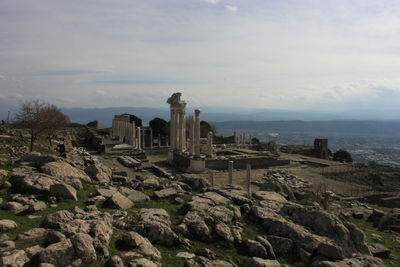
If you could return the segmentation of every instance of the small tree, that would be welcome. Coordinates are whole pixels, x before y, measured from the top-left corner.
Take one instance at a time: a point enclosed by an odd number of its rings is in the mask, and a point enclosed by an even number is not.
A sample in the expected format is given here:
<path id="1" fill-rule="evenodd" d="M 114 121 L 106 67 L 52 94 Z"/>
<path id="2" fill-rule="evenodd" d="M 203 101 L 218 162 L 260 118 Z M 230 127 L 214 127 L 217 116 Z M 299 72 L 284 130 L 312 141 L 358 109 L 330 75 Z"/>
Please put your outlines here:
<path id="1" fill-rule="evenodd" d="M 348 151 L 340 149 L 341 150 L 336 151 L 333 155 L 333 159 L 334 161 L 345 162 L 349 163 L 353 162 L 352 156 L 351 155 Z"/>
<path id="2" fill-rule="evenodd" d="M 200 137 L 203 138 L 207 138 L 209 132 L 212 131 L 214 135 L 216 134 L 216 130 L 215 127 L 211 126 L 208 122 L 204 121 L 201 121 L 200 124 Z"/>
<path id="3" fill-rule="evenodd" d="M 34 100 L 21 103 L 19 112 L 16 115 L 16 119 L 19 124 L 24 128 L 28 129 L 30 136 L 30 151 L 33 151 L 36 140 L 42 135 L 46 133 L 50 138 L 54 131 L 65 125 L 68 121 L 68 117 L 61 113 L 61 112 L 56 106 L 45 103 L 38 100 Z"/>
<path id="4" fill-rule="evenodd" d="M 69 117 L 64 114 L 54 105 L 46 105 L 44 112 L 45 112 L 46 122 L 46 128 L 45 132 L 47 136 L 49 143 L 50 147 L 52 145 L 51 140 L 55 133 L 57 131 L 61 129 L 66 126 L 69 122 Z"/>
<path id="5" fill-rule="evenodd" d="M 153 132 L 153 136 L 158 136 L 158 134 L 164 136 L 168 134 L 168 123 L 163 119 L 157 117 L 155 118 L 149 122 L 149 126 L 152 128 Z"/>

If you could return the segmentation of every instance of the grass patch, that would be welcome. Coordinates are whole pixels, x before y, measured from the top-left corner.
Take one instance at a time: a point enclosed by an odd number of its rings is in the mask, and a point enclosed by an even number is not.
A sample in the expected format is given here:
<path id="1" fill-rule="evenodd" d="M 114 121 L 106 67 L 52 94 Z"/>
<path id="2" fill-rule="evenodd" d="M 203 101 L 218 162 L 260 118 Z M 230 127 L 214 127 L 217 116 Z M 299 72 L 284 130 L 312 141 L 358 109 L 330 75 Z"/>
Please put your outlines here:
<path id="1" fill-rule="evenodd" d="M 376 243 L 381 243 L 391 250 L 391 255 L 389 259 L 382 259 L 386 266 L 391 266 L 395 267 L 400 266 L 400 245 L 393 240 L 392 234 L 388 231 L 379 231 L 373 226 L 372 222 L 368 222 L 365 218 L 359 219 L 355 219 L 351 217 L 350 221 L 358 226 L 364 232 L 366 236 L 366 240 L 369 245 Z M 374 235 L 380 236 L 382 242 L 375 240 Z M 378 208 L 381 209 L 381 207 Z"/>

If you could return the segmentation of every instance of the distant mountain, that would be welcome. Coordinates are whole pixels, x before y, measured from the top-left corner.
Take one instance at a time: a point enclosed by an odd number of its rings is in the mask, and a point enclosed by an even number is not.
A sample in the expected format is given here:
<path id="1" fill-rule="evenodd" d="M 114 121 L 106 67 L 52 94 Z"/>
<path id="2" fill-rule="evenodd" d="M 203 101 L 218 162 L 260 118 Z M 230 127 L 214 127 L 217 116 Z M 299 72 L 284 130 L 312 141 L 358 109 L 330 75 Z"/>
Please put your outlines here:
<path id="1" fill-rule="evenodd" d="M 302 110 L 295 111 L 285 110 L 271 110 L 249 109 L 234 109 L 224 112 L 224 108 L 215 108 L 209 107 L 201 108 L 201 120 L 216 122 L 233 121 L 284 121 L 288 120 L 315 121 L 355 120 L 365 120 L 372 119 L 376 120 L 383 119 L 388 119 L 387 117 L 378 115 L 372 115 L 368 112 L 364 113 L 360 111 L 355 112 L 331 113 L 318 111 Z M 156 117 L 159 117 L 168 120 L 170 116 L 168 108 L 133 107 L 112 107 L 108 108 L 62 108 L 62 111 L 69 116 L 71 120 L 75 122 L 86 123 L 93 120 L 98 120 L 104 127 L 111 125 L 111 121 L 114 115 L 118 114 L 127 113 L 133 114 L 141 118 L 146 123 Z M 192 114 L 194 109 L 188 109 L 186 114 Z M 394 113 L 390 119 L 397 119 Z"/>
<path id="2" fill-rule="evenodd" d="M 400 121 L 396 120 L 388 121 L 303 121 L 294 120 L 290 121 L 238 121 L 216 122 L 211 123 L 216 127 L 218 131 L 224 132 L 236 130 L 239 131 L 251 131 L 274 132 L 287 132 L 316 133 L 329 135 L 334 134 L 345 134 L 368 135 L 380 135 L 397 136 L 400 131 Z"/>

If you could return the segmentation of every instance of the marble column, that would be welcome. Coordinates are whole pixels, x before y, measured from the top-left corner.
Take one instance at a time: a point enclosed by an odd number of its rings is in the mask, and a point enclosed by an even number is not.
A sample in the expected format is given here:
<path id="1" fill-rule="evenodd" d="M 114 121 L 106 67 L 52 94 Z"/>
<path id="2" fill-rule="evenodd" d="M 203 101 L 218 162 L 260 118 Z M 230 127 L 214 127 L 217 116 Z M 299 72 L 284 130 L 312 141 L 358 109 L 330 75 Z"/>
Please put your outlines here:
<path id="1" fill-rule="evenodd" d="M 146 132 L 144 128 L 145 127 L 141 127 L 141 145 L 144 150 L 145 146 L 145 138 Z"/>
<path id="2" fill-rule="evenodd" d="M 175 128 L 174 130 L 175 124 L 175 111 L 171 106 L 170 113 L 171 116 L 170 121 L 170 140 L 171 150 L 174 150 L 175 148 Z"/>
<path id="3" fill-rule="evenodd" d="M 246 172 L 247 188 L 247 192 L 250 197 L 251 195 L 251 166 L 250 164 L 246 164 Z"/>
<path id="4" fill-rule="evenodd" d="M 158 146 L 160 149 L 161 145 L 161 136 L 162 135 L 158 134 L 158 139 L 157 137 L 158 142 Z"/>
<path id="5" fill-rule="evenodd" d="M 231 184 L 232 186 L 233 182 L 233 161 L 229 161 L 228 164 L 228 184 Z"/>
<path id="6" fill-rule="evenodd" d="M 208 150 L 207 149 L 208 156 L 210 156 L 211 157 L 213 153 L 213 147 L 212 149 L 213 143 L 212 141 L 213 137 L 213 133 L 211 130 L 208 134 L 207 138 L 207 142 Z"/>
<path id="7" fill-rule="evenodd" d="M 200 111 L 201 110 L 197 109 L 195 111 L 195 118 L 194 135 L 195 153 L 195 157 L 200 157 Z"/>
<path id="8" fill-rule="evenodd" d="M 195 123 L 194 118 L 195 117 L 191 116 L 189 118 L 189 136 L 190 140 L 189 151 L 190 156 L 193 156 L 195 153 L 195 148 L 194 150 L 195 145 L 194 130 Z"/>
<path id="9" fill-rule="evenodd" d="M 180 113 L 180 151 L 182 152 L 186 150 L 186 117 L 185 110 L 183 107 Z"/>
<path id="10" fill-rule="evenodd" d="M 183 124 L 184 123 L 182 119 L 182 111 L 181 109 L 178 113 L 178 122 L 179 120 L 178 127 L 178 139 L 177 141 L 178 145 L 178 149 L 181 153 L 183 150 L 183 144 L 182 142 L 183 136 L 182 132 Z"/>
<path id="11" fill-rule="evenodd" d="M 153 149 L 153 131 L 151 127 L 150 130 L 150 148 Z"/>
<path id="12" fill-rule="evenodd" d="M 115 121 L 113 118 L 112 122 L 111 135 L 111 139 L 115 138 L 114 137 L 115 125 Z"/>
<path id="13" fill-rule="evenodd" d="M 137 132 L 137 149 L 140 150 L 141 150 L 141 127 L 138 127 L 136 128 Z"/>
<path id="14" fill-rule="evenodd" d="M 179 150 L 179 144 L 180 146 L 179 139 L 179 111 L 177 110 L 175 110 L 174 115 L 174 122 L 175 120 L 174 127 L 174 150 Z"/>

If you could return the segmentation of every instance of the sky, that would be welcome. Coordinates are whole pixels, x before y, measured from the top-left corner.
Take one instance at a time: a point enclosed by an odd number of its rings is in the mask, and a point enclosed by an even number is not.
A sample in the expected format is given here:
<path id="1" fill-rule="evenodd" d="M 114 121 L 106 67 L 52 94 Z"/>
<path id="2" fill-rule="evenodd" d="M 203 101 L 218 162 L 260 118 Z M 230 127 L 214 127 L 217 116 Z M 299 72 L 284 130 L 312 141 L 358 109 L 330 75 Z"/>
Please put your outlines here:
<path id="1" fill-rule="evenodd" d="M 167 107 L 166 100 L 173 92 L 181 92 L 188 105 L 213 107 L 300 110 L 365 110 L 392 113 L 400 110 L 400 0 L 160 0 L 0 0 L 0 103 L 17 104 L 24 100 L 39 99 L 64 107 L 110 107 L 127 106 Z"/>

